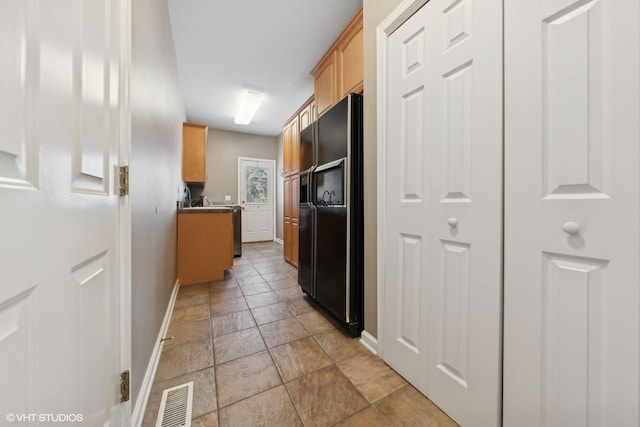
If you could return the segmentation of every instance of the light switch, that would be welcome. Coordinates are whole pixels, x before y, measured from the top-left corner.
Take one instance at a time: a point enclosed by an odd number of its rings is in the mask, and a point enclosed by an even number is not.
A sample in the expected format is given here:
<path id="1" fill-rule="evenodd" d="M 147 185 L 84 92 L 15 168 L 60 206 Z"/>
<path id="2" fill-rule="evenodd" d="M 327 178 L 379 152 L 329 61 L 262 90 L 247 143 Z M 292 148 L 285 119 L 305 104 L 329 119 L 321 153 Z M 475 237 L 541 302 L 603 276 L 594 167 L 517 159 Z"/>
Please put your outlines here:
<path id="1" fill-rule="evenodd" d="M 231 195 L 225 195 L 225 201 L 231 201 Z"/>

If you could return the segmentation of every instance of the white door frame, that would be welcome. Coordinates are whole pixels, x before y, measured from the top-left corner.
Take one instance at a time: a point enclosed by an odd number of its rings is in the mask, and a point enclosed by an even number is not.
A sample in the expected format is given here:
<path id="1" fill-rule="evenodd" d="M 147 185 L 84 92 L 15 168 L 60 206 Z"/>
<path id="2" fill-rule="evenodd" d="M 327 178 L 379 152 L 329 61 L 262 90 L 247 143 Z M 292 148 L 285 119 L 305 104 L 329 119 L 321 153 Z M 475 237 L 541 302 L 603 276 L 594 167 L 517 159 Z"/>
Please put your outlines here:
<path id="1" fill-rule="evenodd" d="M 386 166 L 387 139 L 386 134 L 387 86 L 387 75 L 386 66 L 388 59 L 389 36 L 429 0 L 405 0 L 376 28 L 377 74 L 377 155 L 377 186 L 379 190 L 377 196 L 377 330 L 377 352 L 380 357 L 384 357 L 383 314 L 385 287 L 385 264 L 386 256 L 384 248 L 386 229 Z"/>
<path id="2" fill-rule="evenodd" d="M 270 190 L 273 195 L 272 199 L 273 229 L 273 233 L 272 240 L 276 240 L 276 211 L 277 207 L 276 180 L 276 161 L 272 159 L 267 159 L 244 157 L 238 157 L 237 170 L 237 195 L 239 200 L 241 193 L 241 161 L 250 161 L 270 163 L 272 165 L 273 175 L 271 181 L 271 186 Z"/>
<path id="3" fill-rule="evenodd" d="M 131 314 L 132 310 L 132 290 L 131 286 L 132 268 L 132 216 L 130 199 L 128 195 L 119 198 L 118 208 L 119 222 L 120 280 L 120 290 L 121 330 L 120 335 L 121 341 L 120 345 L 121 355 L 121 372 L 131 370 L 132 364 L 132 350 L 131 346 L 132 328 Z M 120 109 L 120 130 L 119 165 L 129 165 L 131 157 L 131 129 L 130 92 L 129 81 L 131 65 L 131 45 L 132 41 L 131 34 L 131 6 L 129 1 L 122 0 L 121 5 L 121 40 L 120 51 L 121 55 L 120 68 L 120 85 L 119 89 Z M 122 402 L 121 421 L 122 426 L 131 425 L 133 408 L 131 396 L 128 402 Z"/>

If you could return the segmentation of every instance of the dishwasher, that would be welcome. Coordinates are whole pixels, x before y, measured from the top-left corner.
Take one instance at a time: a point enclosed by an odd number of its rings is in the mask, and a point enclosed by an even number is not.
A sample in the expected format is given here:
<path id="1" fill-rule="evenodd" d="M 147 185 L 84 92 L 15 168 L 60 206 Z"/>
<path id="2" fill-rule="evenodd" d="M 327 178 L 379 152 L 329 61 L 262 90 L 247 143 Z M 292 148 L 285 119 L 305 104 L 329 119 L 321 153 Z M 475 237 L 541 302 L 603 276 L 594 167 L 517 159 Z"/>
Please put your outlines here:
<path id="1" fill-rule="evenodd" d="M 240 257 L 242 254 L 242 223 L 241 206 L 236 204 L 237 205 L 231 205 L 229 206 L 232 210 L 233 235 L 233 239 L 234 257 Z"/>

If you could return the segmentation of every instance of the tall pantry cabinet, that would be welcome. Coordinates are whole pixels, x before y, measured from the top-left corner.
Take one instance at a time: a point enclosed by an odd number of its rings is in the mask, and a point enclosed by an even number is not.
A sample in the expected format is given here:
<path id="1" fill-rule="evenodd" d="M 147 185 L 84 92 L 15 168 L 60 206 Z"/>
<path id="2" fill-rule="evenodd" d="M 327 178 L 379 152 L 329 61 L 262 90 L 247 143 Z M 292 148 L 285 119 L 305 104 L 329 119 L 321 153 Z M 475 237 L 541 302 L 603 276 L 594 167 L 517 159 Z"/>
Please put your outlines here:
<path id="1" fill-rule="evenodd" d="M 300 131 L 309 125 L 314 119 L 313 113 L 315 109 L 315 104 L 312 97 L 301 107 L 283 127 L 283 143 L 284 167 L 283 171 L 284 193 L 284 224 L 283 228 L 284 246 L 284 259 L 296 267 L 298 263 L 298 238 L 299 224 L 298 220 L 299 190 L 299 165 L 300 161 L 299 146 Z"/>

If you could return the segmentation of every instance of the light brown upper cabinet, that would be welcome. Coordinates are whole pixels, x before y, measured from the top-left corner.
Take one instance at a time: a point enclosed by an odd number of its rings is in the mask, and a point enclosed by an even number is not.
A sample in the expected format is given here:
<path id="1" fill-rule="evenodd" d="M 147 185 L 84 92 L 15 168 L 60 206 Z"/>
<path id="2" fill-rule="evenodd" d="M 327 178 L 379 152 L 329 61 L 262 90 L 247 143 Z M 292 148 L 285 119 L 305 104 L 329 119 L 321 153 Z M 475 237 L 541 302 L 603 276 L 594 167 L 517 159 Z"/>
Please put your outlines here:
<path id="1" fill-rule="evenodd" d="M 302 130 L 309 126 L 313 120 L 312 117 L 312 102 L 307 104 L 306 105 L 299 114 L 299 126 L 300 130 Z"/>
<path id="2" fill-rule="evenodd" d="M 204 125 L 189 123 L 183 123 L 183 150 L 182 177 L 184 182 L 202 183 L 206 182 L 207 137 L 208 133 L 208 127 Z"/>
<path id="3" fill-rule="evenodd" d="M 321 115 L 349 93 L 362 93 L 363 87 L 363 14 L 361 8 L 352 19 L 311 72 L 314 78 L 315 86 L 315 97 L 317 116 Z"/>
<path id="4" fill-rule="evenodd" d="M 361 93 L 363 89 L 363 32 L 362 9 L 361 9 L 344 31 L 340 37 L 337 49 L 338 67 L 338 100 L 340 100 L 350 93 Z"/>
<path id="5" fill-rule="evenodd" d="M 291 173 L 292 167 L 292 141 L 291 126 L 291 122 L 287 122 L 283 127 L 283 159 L 284 175 L 287 176 Z"/>
<path id="6" fill-rule="evenodd" d="M 315 98 L 319 116 L 326 111 L 337 102 L 338 93 L 337 92 L 337 56 L 335 50 L 326 55 L 315 69 L 310 73 L 314 76 L 315 88 Z"/>
<path id="7" fill-rule="evenodd" d="M 286 177 L 299 173 L 300 157 L 300 131 L 309 125 L 315 119 L 312 115 L 313 111 L 313 100 L 311 97 L 283 126 L 283 176 Z"/>
<path id="8" fill-rule="evenodd" d="M 300 143 L 300 134 L 299 117 L 297 116 L 292 119 L 290 123 L 291 129 L 291 173 L 295 174 L 299 173 L 300 157 L 299 151 Z"/>

